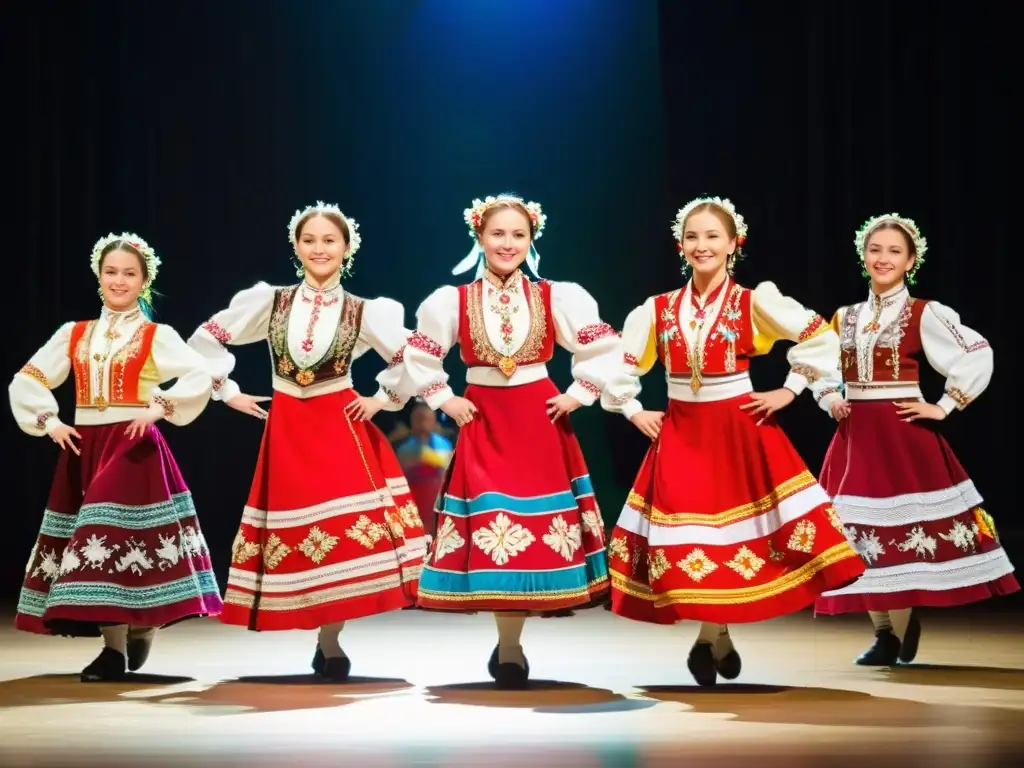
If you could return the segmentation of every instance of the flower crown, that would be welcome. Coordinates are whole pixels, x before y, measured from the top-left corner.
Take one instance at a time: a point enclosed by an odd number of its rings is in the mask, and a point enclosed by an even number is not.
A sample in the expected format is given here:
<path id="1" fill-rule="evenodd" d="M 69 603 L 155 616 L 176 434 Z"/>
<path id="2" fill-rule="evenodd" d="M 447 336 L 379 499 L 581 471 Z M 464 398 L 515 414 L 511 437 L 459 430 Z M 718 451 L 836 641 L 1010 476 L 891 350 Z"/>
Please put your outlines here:
<path id="1" fill-rule="evenodd" d="M 354 257 L 361 244 L 361 236 L 359 232 L 359 223 L 354 219 L 347 216 L 335 205 L 317 201 L 316 206 L 309 206 L 302 210 L 296 210 L 288 225 L 289 241 L 293 246 L 297 246 L 299 224 L 307 215 L 314 213 L 318 215 L 329 214 L 335 215 L 346 223 L 349 235 L 348 250 L 344 259 L 341 274 L 346 277 L 351 274 L 354 264 Z M 296 273 L 302 278 L 305 270 L 299 262 Z"/>
<path id="2" fill-rule="evenodd" d="M 546 216 L 543 212 L 540 204 L 532 201 L 526 202 L 518 197 L 510 195 L 502 195 L 500 196 L 488 196 L 484 200 L 474 199 L 471 207 L 464 210 L 464 219 L 469 228 L 469 235 L 474 239 L 478 237 L 484 214 L 490 207 L 502 203 L 517 203 L 525 208 L 532 222 L 534 231 L 533 240 L 539 239 L 546 223 Z"/>
<path id="3" fill-rule="evenodd" d="M 855 246 L 863 266 L 865 259 L 867 242 L 871 234 L 881 225 L 887 223 L 894 223 L 909 236 L 914 244 L 916 255 L 914 266 L 906 273 L 906 280 L 911 284 L 915 284 L 915 277 L 920 267 L 924 263 L 927 250 L 927 240 L 922 236 L 916 223 L 911 219 L 903 217 L 896 213 L 891 213 L 874 217 L 865 221 L 855 234 Z M 868 277 L 866 269 L 862 268 L 862 275 Z"/>
<path id="4" fill-rule="evenodd" d="M 151 246 L 135 233 L 124 232 L 120 234 L 111 233 L 97 241 L 92 250 L 91 257 L 91 268 L 96 277 L 100 278 L 100 268 L 103 252 L 110 244 L 121 241 L 135 249 L 141 254 L 146 266 L 147 279 L 140 295 L 147 302 L 151 302 L 151 287 L 157 276 L 161 261 Z"/>
<path id="5" fill-rule="evenodd" d="M 674 237 L 677 242 L 681 242 L 683 235 L 683 227 L 687 217 L 701 204 L 712 204 L 722 209 L 732 217 L 737 235 L 737 246 L 741 249 L 746 240 L 748 230 L 744 219 L 737 211 L 730 199 L 723 199 L 719 197 L 700 197 L 691 201 L 679 210 L 671 228 Z"/>

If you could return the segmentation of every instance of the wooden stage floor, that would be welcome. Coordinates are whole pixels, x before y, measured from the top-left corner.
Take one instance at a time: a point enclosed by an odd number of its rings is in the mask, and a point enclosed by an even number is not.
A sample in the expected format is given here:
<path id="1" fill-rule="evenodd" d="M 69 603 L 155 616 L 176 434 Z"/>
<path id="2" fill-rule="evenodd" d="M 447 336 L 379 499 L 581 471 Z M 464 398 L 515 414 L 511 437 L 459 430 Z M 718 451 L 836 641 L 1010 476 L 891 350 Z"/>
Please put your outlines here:
<path id="1" fill-rule="evenodd" d="M 497 692 L 486 681 L 485 663 L 495 641 L 491 617 L 400 612 L 350 623 L 342 637 L 358 677 L 345 686 L 319 683 L 306 673 L 315 642 L 313 632 L 253 633 L 206 620 L 184 623 L 160 635 L 144 675 L 122 684 L 82 685 L 76 674 L 98 652 L 98 640 L 37 637 L 10 630 L 10 615 L 0 619 L 0 766 L 352 766 L 356 768 L 432 766 L 600 768 L 703 765 L 786 766 L 1011 766 L 1024 761 L 1024 616 L 926 611 L 919 664 L 890 670 L 859 669 L 850 661 L 873 640 L 867 616 L 812 619 L 809 613 L 732 630 L 745 665 L 739 681 L 698 690 L 684 664 L 697 626 L 655 627 L 631 622 L 597 609 L 569 619 L 529 620 L 523 637 L 536 683 L 531 691 Z"/>

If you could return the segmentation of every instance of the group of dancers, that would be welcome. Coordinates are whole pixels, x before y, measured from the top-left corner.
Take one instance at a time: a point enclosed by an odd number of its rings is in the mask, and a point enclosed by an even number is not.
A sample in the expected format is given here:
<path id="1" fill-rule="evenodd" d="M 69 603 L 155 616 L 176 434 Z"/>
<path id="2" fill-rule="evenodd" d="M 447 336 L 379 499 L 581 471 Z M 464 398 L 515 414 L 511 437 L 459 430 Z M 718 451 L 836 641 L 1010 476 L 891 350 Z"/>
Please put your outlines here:
<path id="1" fill-rule="evenodd" d="M 648 623 L 700 622 L 686 665 L 700 686 L 738 677 L 742 664 L 728 625 L 770 619 L 814 605 L 817 613 L 869 612 L 876 640 L 856 663 L 883 666 L 914 660 L 922 631 L 913 607 L 959 605 L 1020 589 L 983 500 L 934 425 L 982 394 L 992 374 L 992 349 L 949 308 L 907 293 L 926 255 L 926 241 L 913 221 L 893 213 L 871 219 L 856 233 L 855 246 L 870 287 L 866 301 L 839 309 L 830 323 L 767 283 L 745 289 L 732 277 L 748 237 L 746 222 L 727 198 L 696 198 L 679 211 L 672 228 L 687 281 L 631 311 L 620 334 L 601 318 L 596 301 L 577 284 L 539 279 L 537 243 L 547 224 L 540 205 L 509 195 L 476 199 L 463 214 L 474 246 L 453 274 L 476 270 L 472 282 L 437 289 L 418 308 L 415 330 L 405 327 L 403 306 L 387 298 L 363 299 L 343 288 L 362 240 L 356 221 L 323 202 L 296 212 L 287 229 L 302 280 L 284 288 L 261 283 L 241 292 L 186 340 L 152 317 L 150 295 L 161 261 L 144 239 L 128 233 L 102 238 L 91 252 L 103 304 L 99 318 L 64 324 L 14 377 L 9 389 L 13 415 L 25 433 L 49 437 L 62 448 L 37 540 L 27 566 L 16 617 L 17 628 L 41 634 L 103 637 L 103 649 L 81 674 L 83 682 L 116 681 L 145 664 L 158 629 L 202 615 L 254 630 L 318 630 L 311 669 L 328 682 L 347 680 L 352 665 L 339 640 L 346 621 L 404 608 L 494 615 L 498 637 L 487 667 L 498 688 L 522 688 L 530 677 L 521 637 L 528 616 L 558 617 L 609 602 L 614 613 Z M 266 422 L 255 474 L 232 550 L 227 586 L 221 597 L 193 500 L 156 423 L 188 425 L 212 399 Z M 596 403 L 627 418 L 652 441 L 615 527 L 607 537 L 570 413 Z M 426 531 L 395 451 L 371 420 L 380 410 L 399 411 L 414 396 L 446 414 L 461 428 Z M 838 424 L 818 482 L 775 421 L 775 414 L 806 389 Z M 273 394 L 269 412 L 233 380 L 232 346 L 262 341 L 270 346 Z M 753 391 L 748 364 L 780 341 L 789 342 L 790 373 L 778 390 Z M 351 365 L 371 349 L 387 361 L 374 396 L 362 396 L 352 388 Z M 639 380 L 659 359 L 668 377 L 667 410 L 644 410 Z M 571 352 L 573 385 L 560 393 L 546 371 L 556 344 Z M 917 371 L 925 361 L 948 378 L 938 404 L 923 401 Z M 73 373 L 76 395 L 74 427 L 61 421 L 52 391 Z M 443 361 L 456 344 L 468 373 L 461 397 L 450 388 Z"/>

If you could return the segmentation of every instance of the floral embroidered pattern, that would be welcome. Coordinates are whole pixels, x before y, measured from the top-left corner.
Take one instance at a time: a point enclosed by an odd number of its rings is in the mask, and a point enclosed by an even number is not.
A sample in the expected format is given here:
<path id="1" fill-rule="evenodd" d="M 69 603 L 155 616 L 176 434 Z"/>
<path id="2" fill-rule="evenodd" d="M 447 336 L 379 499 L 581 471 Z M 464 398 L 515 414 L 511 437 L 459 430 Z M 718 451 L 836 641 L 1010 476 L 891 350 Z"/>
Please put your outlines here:
<path id="1" fill-rule="evenodd" d="M 610 556 L 619 558 L 623 563 L 628 564 L 630 561 L 630 553 L 628 547 L 627 541 L 625 537 L 615 537 L 610 540 L 608 548 Z"/>
<path id="2" fill-rule="evenodd" d="M 402 403 L 401 397 L 395 392 L 385 387 L 382 387 L 382 391 L 388 396 L 389 401 L 397 405 Z"/>
<path id="3" fill-rule="evenodd" d="M 226 382 L 226 378 L 213 378 L 212 388 L 214 392 L 218 392 L 222 389 Z"/>
<path id="4" fill-rule="evenodd" d="M 832 387 L 825 388 L 815 395 L 815 401 L 819 402 L 826 397 L 832 394 L 841 394 L 838 388 Z"/>
<path id="5" fill-rule="evenodd" d="M 635 367 L 639 365 L 639 360 L 635 355 L 628 353 L 624 353 L 623 358 L 623 362 L 627 365 Z"/>
<path id="6" fill-rule="evenodd" d="M 946 533 L 940 533 L 939 537 L 959 548 L 964 552 L 972 551 L 976 551 L 976 538 L 978 531 L 978 527 L 976 523 L 969 527 L 960 520 L 955 520 L 950 530 Z"/>
<path id="7" fill-rule="evenodd" d="M 511 519 L 505 513 L 498 513 L 486 528 L 480 528 L 472 533 L 472 542 L 485 553 L 490 556 L 495 564 L 499 566 L 507 564 L 511 557 L 523 552 L 531 544 L 535 541 L 534 534 L 519 523 L 512 523 Z"/>
<path id="8" fill-rule="evenodd" d="M 306 537 L 298 546 L 298 550 L 312 560 L 315 564 L 319 565 L 335 547 L 340 541 L 339 537 L 327 534 L 317 526 L 313 526 L 309 531 Z"/>
<path id="9" fill-rule="evenodd" d="M 672 567 L 667 558 L 664 550 L 659 548 L 648 554 L 648 569 L 649 581 L 653 582 L 658 580 Z"/>
<path id="10" fill-rule="evenodd" d="M 958 410 L 963 410 L 970 404 L 971 400 L 963 391 L 957 388 L 948 388 L 944 393 L 954 400 Z"/>
<path id="11" fill-rule="evenodd" d="M 232 564 L 239 565 L 243 564 L 260 553 L 260 547 L 258 543 L 246 540 L 241 530 L 236 533 L 232 546 L 232 555 L 231 560 Z"/>
<path id="12" fill-rule="evenodd" d="M 220 344 L 229 344 L 232 338 L 231 334 L 216 322 L 212 318 L 205 323 L 201 327 L 217 340 Z"/>
<path id="13" fill-rule="evenodd" d="M 917 557 L 922 557 L 929 554 L 934 559 L 937 547 L 937 540 L 933 537 L 927 534 L 922 526 L 918 525 L 911 529 L 904 541 L 895 545 L 902 552 L 913 551 Z"/>
<path id="14" fill-rule="evenodd" d="M 581 346 L 586 346 L 600 339 L 612 336 L 618 336 L 618 334 L 610 324 L 604 322 L 600 322 L 584 326 L 577 331 L 577 344 Z"/>
<path id="15" fill-rule="evenodd" d="M 693 550 L 683 559 L 675 564 L 686 573 L 693 581 L 698 583 L 711 573 L 717 570 L 719 566 L 710 559 L 702 549 L 698 548 Z"/>
<path id="16" fill-rule="evenodd" d="M 406 345 L 402 345 L 394 354 L 390 360 L 387 367 L 391 369 L 403 363 Z"/>
<path id="17" fill-rule="evenodd" d="M 435 563 L 447 555 L 465 546 L 465 541 L 456 528 L 451 518 L 445 517 L 437 533 L 433 550 L 433 558 Z"/>
<path id="18" fill-rule="evenodd" d="M 548 328 L 547 314 L 541 289 L 538 285 L 527 280 L 523 276 L 522 280 L 530 315 L 530 325 L 524 341 L 514 353 L 504 358 L 517 366 L 531 362 L 536 362 L 543 348 Z M 469 325 L 469 333 L 476 357 L 484 364 L 501 367 L 504 356 L 495 349 L 487 335 L 483 311 L 483 281 L 477 281 L 470 286 L 467 292 L 467 301 L 466 312 Z"/>
<path id="19" fill-rule="evenodd" d="M 601 393 L 601 388 L 595 384 L 589 381 L 582 379 L 580 379 L 575 382 L 582 388 L 595 397 L 600 397 Z"/>
<path id="20" fill-rule="evenodd" d="M 153 403 L 158 404 L 164 409 L 164 418 L 170 420 L 176 413 L 176 404 L 170 399 L 162 395 L 155 395 L 153 398 Z"/>
<path id="21" fill-rule="evenodd" d="M 815 367 L 802 363 L 798 363 L 791 366 L 791 371 L 796 374 L 805 377 L 809 383 L 813 383 L 817 381 L 821 378 L 820 372 Z"/>
<path id="22" fill-rule="evenodd" d="M 439 380 L 429 385 L 418 392 L 419 396 L 424 399 L 428 398 L 437 393 L 446 389 L 448 385 L 446 380 Z"/>
<path id="23" fill-rule="evenodd" d="M 933 313 L 944 325 L 953 337 L 959 347 L 966 353 L 968 353 L 990 347 L 989 342 L 984 339 L 980 339 L 972 344 L 968 344 L 955 323 L 949 318 L 942 313 L 933 309 Z"/>
<path id="24" fill-rule="evenodd" d="M 806 520 L 801 520 L 795 527 L 791 535 L 787 544 L 788 548 L 794 551 L 810 554 L 813 551 L 813 547 L 816 535 L 816 527 L 813 522 Z"/>
<path id="25" fill-rule="evenodd" d="M 48 389 L 52 389 L 52 388 L 45 374 L 37 367 L 30 363 L 26 363 L 18 372 L 18 373 L 29 376 L 35 379 Z"/>
<path id="26" fill-rule="evenodd" d="M 272 533 L 267 537 L 267 542 L 263 550 L 263 560 L 266 570 L 270 571 L 276 568 L 286 556 L 292 552 L 292 549 L 287 545 L 276 534 Z"/>
<path id="27" fill-rule="evenodd" d="M 373 549 L 376 544 L 382 539 L 388 536 L 388 532 L 384 525 L 379 523 L 373 523 L 367 515 L 361 515 L 353 526 L 346 531 L 346 535 L 351 539 L 359 543 L 368 549 Z"/>
<path id="28" fill-rule="evenodd" d="M 408 340 L 407 345 L 439 359 L 444 357 L 445 351 L 442 346 L 418 330 L 412 333 Z"/>
<path id="29" fill-rule="evenodd" d="M 542 537 L 543 541 L 557 553 L 570 563 L 582 543 L 582 533 L 580 524 L 569 525 L 562 515 L 558 515 L 552 521 L 549 527 L 549 532 Z"/>
<path id="30" fill-rule="evenodd" d="M 765 560 L 757 555 L 746 546 L 742 546 L 736 553 L 733 558 L 724 564 L 746 580 L 752 580 L 765 564 Z"/>
<path id="31" fill-rule="evenodd" d="M 799 343 L 805 342 L 817 334 L 825 323 L 824 318 L 819 315 L 815 314 L 809 323 L 799 335 L 797 341 Z"/>
<path id="32" fill-rule="evenodd" d="M 56 414 L 52 412 L 43 412 L 38 415 L 36 419 L 36 426 L 40 429 L 44 429 L 47 422 L 52 418 L 56 416 Z"/>

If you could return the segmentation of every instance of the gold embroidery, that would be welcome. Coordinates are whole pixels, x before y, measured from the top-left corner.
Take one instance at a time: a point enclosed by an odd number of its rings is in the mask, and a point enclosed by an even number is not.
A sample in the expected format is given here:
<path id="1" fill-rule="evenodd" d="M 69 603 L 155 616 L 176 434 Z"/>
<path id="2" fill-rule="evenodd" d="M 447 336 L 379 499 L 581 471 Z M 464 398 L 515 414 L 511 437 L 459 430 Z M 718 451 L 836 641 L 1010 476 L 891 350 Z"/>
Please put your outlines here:
<path id="1" fill-rule="evenodd" d="M 528 304 L 530 315 L 530 327 L 525 340 L 518 350 L 508 358 L 498 352 L 491 343 L 486 332 L 483 309 L 483 296 L 484 280 L 478 280 L 470 286 L 467 292 L 467 317 L 474 353 L 479 360 L 488 365 L 501 368 L 503 373 L 509 368 L 514 371 L 513 363 L 516 367 L 527 361 L 535 361 L 541 351 L 547 332 L 547 318 L 542 293 L 539 286 L 523 278 L 528 294 Z"/>
<path id="2" fill-rule="evenodd" d="M 275 534 L 271 533 L 268 538 L 263 550 L 263 559 L 266 570 L 270 571 L 277 567 L 280 563 L 292 550 Z"/>
<path id="3" fill-rule="evenodd" d="M 816 527 L 814 523 L 808 520 L 801 520 L 795 527 L 787 545 L 789 549 L 808 554 L 812 553 L 816 534 Z"/>
<path id="4" fill-rule="evenodd" d="M 958 410 L 963 410 L 970 404 L 971 400 L 963 391 L 957 388 L 948 388 L 945 393 L 946 394 L 955 401 Z"/>
<path id="5" fill-rule="evenodd" d="M 714 515 L 707 515 L 696 513 L 668 513 L 649 506 L 644 498 L 633 490 L 629 493 L 626 504 L 640 513 L 654 524 L 670 526 L 683 525 L 724 526 L 768 511 L 774 508 L 783 500 L 817 483 L 812 474 L 806 470 L 795 477 L 782 483 L 769 494 L 757 500 Z"/>
<path id="6" fill-rule="evenodd" d="M 112 357 L 110 372 L 110 385 L 111 401 L 119 403 L 124 402 L 124 370 L 127 362 L 137 356 L 142 347 L 144 332 L 149 323 L 143 321 L 133 334 L 128 343 Z"/>
<path id="7" fill-rule="evenodd" d="M 373 523 L 367 515 L 361 515 L 355 524 L 346 531 L 346 535 L 351 539 L 357 542 L 368 549 L 372 549 L 379 541 L 387 536 L 387 531 L 384 525 L 377 523 Z"/>
<path id="8" fill-rule="evenodd" d="M 758 573 L 765 564 L 765 560 L 757 556 L 754 552 L 744 545 L 736 553 L 733 558 L 724 564 L 749 581 Z"/>
<path id="9" fill-rule="evenodd" d="M 79 404 L 85 405 L 91 403 L 91 369 L 89 359 L 89 352 L 91 345 L 91 340 L 97 324 L 97 320 L 90 320 L 76 345 L 73 355 L 79 365 L 79 369 L 76 373 L 76 399 Z"/>
<path id="10" fill-rule="evenodd" d="M 52 389 L 51 385 L 43 372 L 36 366 L 30 363 L 26 363 L 19 371 L 20 374 L 29 376 L 35 379 L 48 389 Z"/>
<path id="11" fill-rule="evenodd" d="M 257 543 L 246 541 L 241 530 L 237 532 L 232 545 L 232 553 L 231 562 L 238 565 L 243 564 L 253 557 L 259 554 L 260 548 Z"/>
<path id="12" fill-rule="evenodd" d="M 648 554 L 648 570 L 649 580 L 654 581 L 659 580 L 665 572 L 667 572 L 671 567 L 664 550 L 659 548 Z"/>
<path id="13" fill-rule="evenodd" d="M 695 582 L 699 582 L 707 576 L 717 570 L 719 566 L 710 559 L 702 549 L 698 548 L 691 551 L 687 557 L 677 562 L 676 565 L 680 568 Z"/>
<path id="14" fill-rule="evenodd" d="M 630 561 L 630 553 L 628 547 L 626 537 L 615 537 L 610 540 L 609 545 L 609 554 L 613 557 L 618 557 L 623 563 L 628 564 Z"/>
<path id="15" fill-rule="evenodd" d="M 817 381 L 821 378 L 819 371 L 814 367 L 806 364 L 798 363 L 791 366 L 791 372 L 805 377 L 809 383 L 813 383 Z"/>
<path id="16" fill-rule="evenodd" d="M 399 514 L 405 527 L 412 528 L 423 528 L 423 523 L 417 507 L 414 502 L 410 501 L 405 503 L 402 507 L 398 508 Z"/>
<path id="17" fill-rule="evenodd" d="M 309 531 L 306 537 L 298 546 L 298 550 L 311 559 L 315 564 L 319 565 L 334 548 L 340 540 L 337 536 L 329 535 L 321 530 L 318 526 L 313 526 Z"/>

